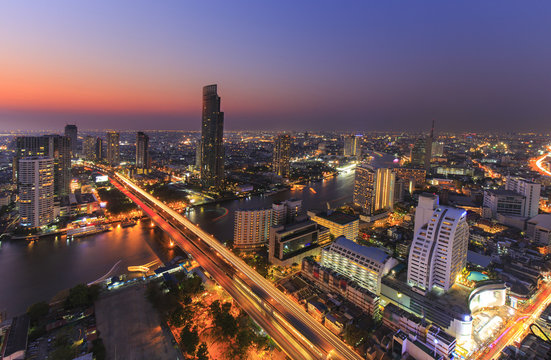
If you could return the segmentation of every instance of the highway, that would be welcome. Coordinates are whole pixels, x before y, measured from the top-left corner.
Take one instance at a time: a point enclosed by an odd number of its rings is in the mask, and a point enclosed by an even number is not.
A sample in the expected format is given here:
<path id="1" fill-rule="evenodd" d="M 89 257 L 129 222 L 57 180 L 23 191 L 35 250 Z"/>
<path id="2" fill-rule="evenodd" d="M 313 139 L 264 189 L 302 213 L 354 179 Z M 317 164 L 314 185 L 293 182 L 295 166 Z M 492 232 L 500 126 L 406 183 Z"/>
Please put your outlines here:
<path id="1" fill-rule="evenodd" d="M 172 237 L 176 244 L 192 255 L 195 259 L 243 308 L 274 340 L 292 359 L 362 359 L 357 353 L 321 324 L 306 313 L 304 309 L 281 292 L 271 283 L 256 272 L 213 237 L 148 193 L 143 190 L 118 172 L 115 177 L 124 187 L 118 187 L 146 212 L 149 217 Z"/>
<path id="2" fill-rule="evenodd" d="M 549 156 L 551 156 L 551 152 L 549 153 L 548 153 L 539 158 L 535 161 L 535 165 L 538 171 L 543 174 L 549 176 L 551 176 L 551 171 L 547 170 L 542 164 L 543 160 Z"/>

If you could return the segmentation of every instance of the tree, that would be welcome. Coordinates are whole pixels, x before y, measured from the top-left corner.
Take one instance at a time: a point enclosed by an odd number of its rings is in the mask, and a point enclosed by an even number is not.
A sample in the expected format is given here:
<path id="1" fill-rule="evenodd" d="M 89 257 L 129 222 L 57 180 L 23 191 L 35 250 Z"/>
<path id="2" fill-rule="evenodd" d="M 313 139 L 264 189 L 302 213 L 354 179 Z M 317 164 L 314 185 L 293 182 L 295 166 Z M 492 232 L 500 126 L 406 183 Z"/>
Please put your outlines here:
<path id="1" fill-rule="evenodd" d="M 355 347 L 357 346 L 368 337 L 370 332 L 364 327 L 359 327 L 355 325 L 350 324 L 345 327 L 344 330 L 343 336 L 346 342 L 351 345 Z"/>
<path id="2" fill-rule="evenodd" d="M 196 327 L 192 328 L 191 329 L 190 325 L 186 325 L 182 330 L 180 334 L 180 346 L 183 351 L 188 354 L 194 355 L 199 342 L 199 336 Z"/>
<path id="3" fill-rule="evenodd" d="M 98 285 L 94 285 L 88 286 L 84 284 L 79 284 L 69 290 L 69 295 L 65 302 L 65 306 L 69 308 L 86 307 L 91 306 L 97 299 L 99 295 L 100 289 Z"/>
<path id="4" fill-rule="evenodd" d="M 98 338 L 92 341 L 92 351 L 96 360 L 104 360 L 106 357 L 106 349 L 101 338 Z"/>
<path id="5" fill-rule="evenodd" d="M 31 324 L 37 324 L 40 319 L 48 314 L 49 310 L 49 306 L 50 305 L 45 302 L 39 302 L 32 305 L 28 308 L 27 313 L 29 316 Z"/>
<path id="6" fill-rule="evenodd" d="M 231 307 L 231 303 L 226 303 L 222 304 L 217 300 L 210 305 L 210 309 L 214 324 L 218 333 L 223 337 L 229 338 L 233 338 L 237 333 L 238 329 L 238 325 L 236 320 L 230 313 Z"/>
<path id="7" fill-rule="evenodd" d="M 197 350 L 197 355 L 196 353 L 197 360 L 209 360 L 209 356 L 208 349 L 206 343 L 202 342 L 199 346 Z"/>
<path id="8" fill-rule="evenodd" d="M 183 326 L 189 323 L 193 317 L 193 314 L 191 308 L 187 306 L 183 306 L 179 305 L 178 307 L 169 314 L 169 322 L 170 322 L 172 326 L 179 327 Z"/>

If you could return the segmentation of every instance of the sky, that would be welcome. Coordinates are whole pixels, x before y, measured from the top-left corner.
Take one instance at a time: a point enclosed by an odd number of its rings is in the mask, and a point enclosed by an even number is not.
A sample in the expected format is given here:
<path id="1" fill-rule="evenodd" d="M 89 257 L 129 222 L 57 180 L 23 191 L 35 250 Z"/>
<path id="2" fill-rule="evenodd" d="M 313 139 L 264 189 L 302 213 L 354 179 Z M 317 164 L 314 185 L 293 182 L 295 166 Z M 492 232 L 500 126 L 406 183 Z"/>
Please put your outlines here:
<path id="1" fill-rule="evenodd" d="M 433 118 L 440 130 L 477 131 L 551 131 L 551 1 L 508 0 L 328 1 L 285 0 L 273 1 L 97 0 L 93 1 L 55 0 L 37 2 L 23 1 L 0 1 L 0 130 L 61 128 L 67 123 L 76 123 L 80 129 L 164 129 L 199 130 L 201 121 L 201 87 L 217 82 L 227 130 L 262 129 L 272 130 L 415 131 L 429 128 Z"/>

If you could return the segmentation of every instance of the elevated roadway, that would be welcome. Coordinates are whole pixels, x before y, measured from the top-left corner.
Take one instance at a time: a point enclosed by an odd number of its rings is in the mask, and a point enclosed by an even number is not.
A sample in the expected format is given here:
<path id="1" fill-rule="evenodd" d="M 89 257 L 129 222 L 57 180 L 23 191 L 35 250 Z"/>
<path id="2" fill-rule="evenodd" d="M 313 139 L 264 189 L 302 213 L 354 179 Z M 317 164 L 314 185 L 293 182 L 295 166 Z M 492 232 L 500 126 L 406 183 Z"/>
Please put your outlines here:
<path id="1" fill-rule="evenodd" d="M 300 306 L 285 295 L 212 236 L 172 209 L 142 189 L 125 176 L 117 173 L 113 175 L 122 186 L 114 182 L 124 193 L 143 209 L 152 220 L 170 235 L 177 245 L 192 255 L 195 259 L 240 305 L 274 340 L 293 359 L 362 359 L 357 353 L 321 324 L 314 319 Z"/>

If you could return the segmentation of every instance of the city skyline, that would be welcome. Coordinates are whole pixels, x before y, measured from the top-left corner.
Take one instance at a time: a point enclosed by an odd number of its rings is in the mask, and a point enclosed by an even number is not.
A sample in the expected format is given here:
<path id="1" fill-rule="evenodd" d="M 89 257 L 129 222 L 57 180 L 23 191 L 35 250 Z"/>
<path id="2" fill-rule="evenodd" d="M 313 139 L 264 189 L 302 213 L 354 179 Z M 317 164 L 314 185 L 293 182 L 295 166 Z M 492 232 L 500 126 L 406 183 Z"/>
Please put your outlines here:
<path id="1" fill-rule="evenodd" d="M 227 129 L 306 130 L 314 125 L 321 130 L 416 130 L 436 118 L 439 130 L 480 131 L 498 128 L 505 130 L 548 130 L 551 109 L 545 97 L 551 83 L 547 68 L 551 55 L 547 20 L 551 5 L 541 3 L 528 8 L 519 2 L 443 4 L 436 2 L 421 8 L 414 5 L 366 4 L 336 8 L 324 2 L 314 9 L 304 4 L 281 3 L 261 7 L 230 4 L 191 4 L 169 3 L 162 7 L 139 2 L 130 9 L 126 4 L 111 5 L 107 14 L 105 3 L 73 4 L 58 1 L 66 12 L 58 14 L 50 4 L 37 4 L 30 10 L 18 4 L 2 4 L 1 29 L 15 35 L 5 39 L 5 55 L 0 61 L 0 65 L 10 71 L 2 75 L 0 115 L 3 130 L 59 128 L 66 124 L 76 124 L 80 128 L 114 128 L 199 130 L 201 86 L 216 82 L 224 94 Z M 213 20 L 204 32 L 200 21 L 207 12 Z M 29 32 L 34 26 L 41 26 L 48 31 Z"/>

